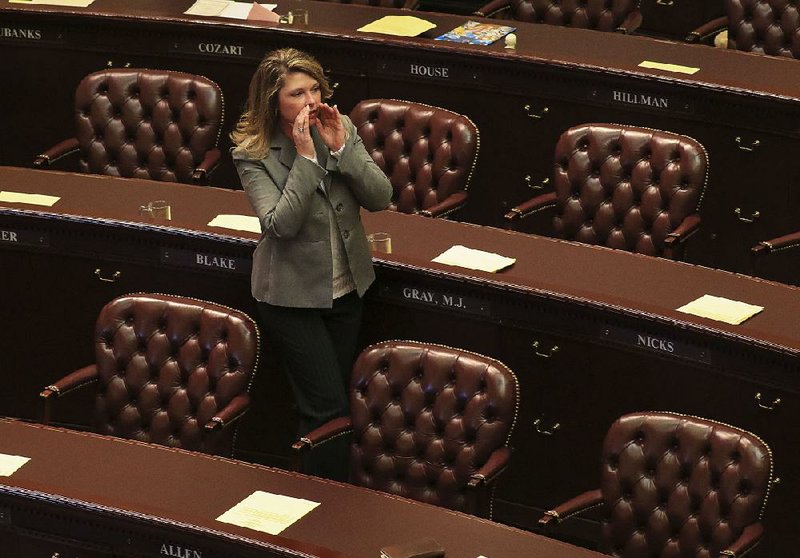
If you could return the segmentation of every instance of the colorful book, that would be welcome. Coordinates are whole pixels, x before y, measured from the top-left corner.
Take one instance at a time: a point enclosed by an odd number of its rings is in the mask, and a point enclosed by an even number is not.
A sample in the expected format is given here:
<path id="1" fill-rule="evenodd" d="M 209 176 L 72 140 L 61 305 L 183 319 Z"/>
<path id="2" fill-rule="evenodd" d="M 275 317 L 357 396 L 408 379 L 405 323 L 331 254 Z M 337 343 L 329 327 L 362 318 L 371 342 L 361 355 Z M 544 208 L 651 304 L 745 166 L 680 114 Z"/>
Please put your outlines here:
<path id="1" fill-rule="evenodd" d="M 436 38 L 436 40 L 473 44 L 488 45 L 516 30 L 516 27 L 479 22 L 470 20 L 464 24 Z"/>

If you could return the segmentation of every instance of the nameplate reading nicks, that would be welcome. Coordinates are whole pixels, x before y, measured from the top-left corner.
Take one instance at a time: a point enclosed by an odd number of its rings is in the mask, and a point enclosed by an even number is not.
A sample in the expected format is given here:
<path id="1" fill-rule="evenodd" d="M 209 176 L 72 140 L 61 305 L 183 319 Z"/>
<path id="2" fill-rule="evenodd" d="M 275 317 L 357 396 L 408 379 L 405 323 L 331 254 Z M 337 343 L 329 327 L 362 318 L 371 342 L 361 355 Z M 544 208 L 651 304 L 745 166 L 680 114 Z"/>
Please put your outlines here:
<path id="1" fill-rule="evenodd" d="M 178 52 L 194 54 L 199 54 L 205 56 L 242 57 L 249 54 L 249 49 L 244 45 L 240 44 L 209 42 L 177 42 L 173 41 L 171 44 L 171 50 Z"/>
<path id="2" fill-rule="evenodd" d="M 199 268 L 209 270 L 216 270 L 241 274 L 249 274 L 252 267 L 251 259 L 226 256 L 189 250 L 161 248 L 160 259 L 161 263 L 186 267 Z"/>
<path id="3" fill-rule="evenodd" d="M 667 112 L 680 113 L 694 113 L 692 103 L 686 99 L 674 95 L 668 94 L 626 89 L 602 89 L 598 88 L 590 90 L 588 97 L 592 100 L 607 104 L 630 106 Z"/>
<path id="4" fill-rule="evenodd" d="M 0 228 L 0 243 L 5 244 L 22 246 L 45 247 L 49 247 L 49 234 L 44 232 L 38 232 L 26 230 L 8 229 L 4 229 Z"/>
<path id="5" fill-rule="evenodd" d="M 489 302 L 475 297 L 471 297 L 452 291 L 442 291 L 413 285 L 393 284 L 382 285 L 381 294 L 386 297 L 397 300 L 435 307 L 440 309 L 489 316 L 491 310 Z"/>
<path id="6" fill-rule="evenodd" d="M 658 353 L 667 356 L 674 356 L 700 362 L 709 363 L 710 359 L 708 351 L 676 340 L 670 337 L 656 335 L 619 328 L 608 327 L 602 332 L 608 340 L 654 353 Z"/>
<path id="7" fill-rule="evenodd" d="M 400 61 L 379 61 L 377 68 L 378 72 L 400 76 L 408 76 L 413 78 L 428 79 L 443 81 L 474 82 L 480 82 L 478 73 L 461 67 L 432 63 Z"/>

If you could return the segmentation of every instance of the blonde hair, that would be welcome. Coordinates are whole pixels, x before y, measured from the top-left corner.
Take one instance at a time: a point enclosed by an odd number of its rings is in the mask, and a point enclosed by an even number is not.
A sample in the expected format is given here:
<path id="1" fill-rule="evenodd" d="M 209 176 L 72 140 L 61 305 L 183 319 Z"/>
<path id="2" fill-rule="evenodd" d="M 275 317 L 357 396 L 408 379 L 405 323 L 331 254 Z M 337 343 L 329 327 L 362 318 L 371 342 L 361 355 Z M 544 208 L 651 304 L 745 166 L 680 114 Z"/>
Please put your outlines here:
<path id="1" fill-rule="evenodd" d="M 237 150 L 242 151 L 250 158 L 261 159 L 268 156 L 271 141 L 275 134 L 279 123 L 279 104 L 278 93 L 284 84 L 286 74 L 293 72 L 303 72 L 318 82 L 322 99 L 327 100 L 332 96 L 332 89 L 319 62 L 311 55 L 293 48 L 283 48 L 268 53 L 259 65 L 251 80 L 246 108 L 230 137 Z"/>

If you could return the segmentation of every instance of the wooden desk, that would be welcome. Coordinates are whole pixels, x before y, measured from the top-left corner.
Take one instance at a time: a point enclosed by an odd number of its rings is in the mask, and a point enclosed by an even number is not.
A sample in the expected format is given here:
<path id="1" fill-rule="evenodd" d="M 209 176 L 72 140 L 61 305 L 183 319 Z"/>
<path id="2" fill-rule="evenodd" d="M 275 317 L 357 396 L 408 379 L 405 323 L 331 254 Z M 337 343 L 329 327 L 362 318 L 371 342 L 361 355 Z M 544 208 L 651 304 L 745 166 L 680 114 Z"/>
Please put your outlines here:
<path id="1" fill-rule="evenodd" d="M 205 75 L 220 83 L 226 99 L 226 123 L 220 147 L 228 148 L 227 134 L 241 113 L 251 75 L 262 55 L 274 48 L 293 45 L 317 55 L 338 85 L 334 100 L 345 113 L 360 99 L 375 97 L 403 98 L 442 106 L 468 115 L 481 130 L 481 149 L 470 189 L 470 202 L 457 219 L 496 226 L 509 208 L 551 187 L 542 182 L 552 176 L 554 146 L 560 133 L 572 125 L 590 122 L 616 122 L 663 129 L 695 137 L 707 148 L 710 161 L 709 182 L 701 208 L 703 227 L 689 244 L 686 260 L 708 266 L 750 273 L 749 248 L 757 242 L 800 229 L 800 128 L 800 76 L 798 61 L 655 40 L 648 38 L 518 22 L 518 49 L 504 50 L 502 41 L 486 47 L 433 41 L 434 37 L 463 23 L 466 16 L 420 13 L 437 27 L 421 37 L 405 39 L 358 32 L 359 26 L 396 10 L 308 1 L 311 23 L 307 29 L 264 23 L 182 15 L 193 0 L 136 0 L 98 0 L 87 10 L 0 3 L 0 70 L 11 86 L 0 89 L 0 107 L 7 130 L 0 152 L 0 164 L 28 166 L 36 154 L 72 134 L 73 89 L 84 75 L 110 65 L 177 69 Z M 790 253 L 774 268 L 762 270 L 783 281 L 800 281 L 800 259 Z M 692 75 L 639 67 L 646 60 L 700 69 Z M 228 158 L 216 174 L 215 185 L 236 185 L 238 180 Z M 299 0 L 280 0 L 277 12 L 284 13 Z M 545 234 L 549 225 L 535 222 L 531 231 Z"/>
<path id="2" fill-rule="evenodd" d="M 445 549 L 447 558 L 474 558 L 480 555 L 502 558 L 533 556 L 544 558 L 593 558 L 601 554 L 471 516 L 377 492 L 274 469 L 146 444 L 0 419 L 0 453 L 30 457 L 30 461 L 10 477 L 0 477 L 0 542 L 6 556 L 29 558 L 60 555 L 71 558 L 180 556 L 210 558 L 282 556 L 333 558 L 376 558 L 381 547 L 433 536 Z M 319 502 L 319 506 L 276 536 L 214 520 L 256 490 Z"/>
<path id="3" fill-rule="evenodd" d="M 484 227 L 386 212 L 363 215 L 366 230 L 391 233 L 393 254 L 376 256 L 377 283 L 367 295 L 364 343 L 394 338 L 408 338 L 462 347 L 503 360 L 518 375 L 522 397 L 512 442 L 516 453 L 497 491 L 495 518 L 531 528 L 541 511 L 599 484 L 600 443 L 609 424 L 622 413 L 643 410 L 668 410 L 703 416 L 749 429 L 764 438 L 773 448 L 776 473 L 783 481 L 771 493 L 765 516 L 766 536 L 759 550 L 767 557 L 787 552 L 797 535 L 793 511 L 800 496 L 800 480 L 791 473 L 800 467 L 795 425 L 800 423 L 800 296 L 797 288 L 691 265 Z M 6 324 L 0 342 L 4 373 L 15 375 L 14 388 L 0 393 L 0 414 L 35 418 L 39 388 L 92 360 L 91 330 L 100 306 L 115 296 L 133 291 L 168 292 L 218 301 L 254 314 L 245 264 L 258 236 L 206 226 L 217 213 L 250 213 L 243 192 L 0 167 L 0 190 L 28 191 L 63 196 L 53 209 L 0 203 L 0 230 L 20 233 L 29 243 L 0 242 L 0 260 L 5 286 L 0 299 L 0 323 Z M 286 456 L 293 432 L 284 417 L 291 416 L 291 395 L 283 375 L 277 372 L 265 339 L 265 354 L 253 388 L 254 407 L 245 417 L 237 439 L 237 455 L 278 464 Z M 765 310 L 738 327 L 676 312 L 676 308 L 706 293 L 765 306 Z M 513 267 L 496 275 L 430 263 L 431 259 L 455 243 L 518 258 Z M 171 202 L 174 221 L 158 224 L 140 218 L 136 208 L 152 198 Z M 238 272 L 193 265 L 197 253 L 239 258 Z M 86 424 L 75 405 L 60 419 L 71 424 Z"/>

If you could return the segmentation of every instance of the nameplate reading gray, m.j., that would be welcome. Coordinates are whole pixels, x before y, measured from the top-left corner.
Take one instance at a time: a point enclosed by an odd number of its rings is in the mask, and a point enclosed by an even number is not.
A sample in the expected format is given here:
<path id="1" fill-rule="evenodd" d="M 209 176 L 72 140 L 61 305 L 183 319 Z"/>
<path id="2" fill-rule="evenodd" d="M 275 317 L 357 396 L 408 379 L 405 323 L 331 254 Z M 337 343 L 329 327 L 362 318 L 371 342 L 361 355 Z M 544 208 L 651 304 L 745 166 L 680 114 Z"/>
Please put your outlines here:
<path id="1" fill-rule="evenodd" d="M 250 274 L 252 266 L 252 261 L 247 258 L 231 257 L 231 256 L 180 249 L 174 249 L 162 248 L 160 254 L 160 259 L 161 263 L 185 267 L 197 268 L 215 271 L 221 271 L 242 274 Z"/>
<path id="2" fill-rule="evenodd" d="M 440 309 L 489 316 L 490 312 L 490 302 L 476 297 L 470 297 L 458 292 L 437 290 L 419 286 L 403 284 L 386 284 L 381 287 L 381 295 L 394 299 L 435 307 Z"/>

